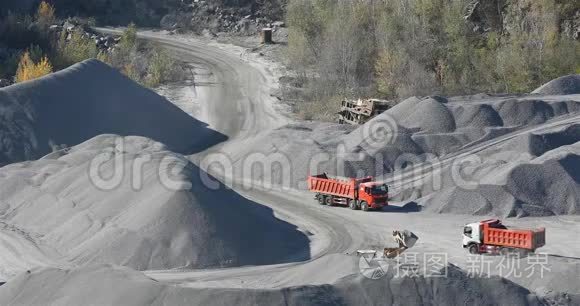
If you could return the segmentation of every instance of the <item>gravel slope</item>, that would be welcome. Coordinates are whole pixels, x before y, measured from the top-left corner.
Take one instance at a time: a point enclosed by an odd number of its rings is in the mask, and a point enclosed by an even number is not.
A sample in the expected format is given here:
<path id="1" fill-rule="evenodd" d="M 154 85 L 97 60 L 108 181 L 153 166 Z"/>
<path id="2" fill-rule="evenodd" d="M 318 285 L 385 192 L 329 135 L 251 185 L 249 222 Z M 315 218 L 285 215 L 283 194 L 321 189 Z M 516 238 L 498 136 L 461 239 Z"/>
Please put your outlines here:
<path id="1" fill-rule="evenodd" d="M 270 264 L 309 259 L 309 239 L 293 225 L 277 219 L 270 209 L 252 202 L 221 186 L 211 189 L 203 187 L 201 171 L 185 157 L 167 150 L 164 145 L 146 138 L 133 136 L 124 138 L 112 135 L 102 135 L 79 145 L 32 162 L 10 165 L 0 169 L 0 193 L 3 205 L 0 220 L 19 229 L 21 235 L 30 235 L 29 240 L 43 249 L 47 246 L 57 250 L 60 256 L 39 256 L 39 260 L 65 261 L 70 264 L 110 263 L 127 266 L 139 270 L 158 269 L 223 267 Z M 107 179 L 119 172 L 123 175 L 118 183 L 109 187 L 93 184 L 95 180 L 90 169 L 91 162 L 103 154 L 112 159 L 99 165 L 98 171 Z M 137 176 L 133 171 L 135 162 L 144 157 L 149 159 Z M 32 256 L 21 249 L 13 255 Z M 268 253 L 261 250 L 264 244 L 272 248 Z"/>
<path id="2" fill-rule="evenodd" d="M 195 153 L 227 138 L 214 130 L 208 129 L 207 125 L 189 116 L 160 96 L 130 80 L 107 65 L 96 60 L 87 60 L 66 69 L 36 80 L 13 85 L 0 89 L 0 165 L 39 158 L 57 148 L 65 146 L 73 146 L 101 134 L 131 135 L 148 137 L 166 144 L 174 151 L 185 154 Z"/>
<path id="3" fill-rule="evenodd" d="M 151 280 L 140 273 L 119 267 L 103 266 L 91 266 L 75 270 L 40 269 L 20 276 L 0 288 L 0 302 L 4 305 L 19 305 L 51 304 L 74 305 L 78 304 L 93 305 L 176 305 L 186 303 L 190 305 L 353 305 L 502 305 L 543 305 L 544 301 L 520 286 L 499 278 L 481 279 L 468 277 L 462 270 L 450 267 L 449 278 L 407 278 L 397 279 L 390 275 L 379 281 L 368 280 L 352 277 L 344 279 L 336 285 L 308 286 L 291 287 L 283 291 L 224 289 L 196 289 L 171 286 Z M 576 296 L 566 297 L 578 301 Z M 105 291 L 109 294 L 99 294 Z"/>

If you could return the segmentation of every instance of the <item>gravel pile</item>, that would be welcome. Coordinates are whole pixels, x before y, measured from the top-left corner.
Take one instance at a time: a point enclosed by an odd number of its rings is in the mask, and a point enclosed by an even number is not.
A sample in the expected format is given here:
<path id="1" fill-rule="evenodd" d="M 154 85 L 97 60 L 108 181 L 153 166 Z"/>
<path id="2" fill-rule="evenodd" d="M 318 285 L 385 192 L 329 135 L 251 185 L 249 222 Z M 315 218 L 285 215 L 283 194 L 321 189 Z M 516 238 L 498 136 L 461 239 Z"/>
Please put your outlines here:
<path id="1" fill-rule="evenodd" d="M 455 131 L 455 119 L 447 107 L 439 101 L 432 98 L 427 98 L 416 104 L 411 113 L 401 117 L 396 117 L 387 111 L 386 113 L 392 116 L 403 126 L 412 130 L 417 130 L 424 133 L 447 133 Z"/>
<path id="2" fill-rule="evenodd" d="M 470 104 L 466 103 L 453 108 L 452 109 L 453 115 L 456 120 L 456 124 L 458 128 L 471 128 L 482 129 L 486 127 L 497 126 L 503 126 L 503 120 L 493 107 L 488 104 Z"/>
<path id="3" fill-rule="evenodd" d="M 503 121 L 504 126 L 520 126 L 540 124 L 545 122 L 553 117 L 554 117 L 554 110 L 550 104 L 541 100 L 517 100 L 508 99 L 510 100 L 502 101 L 495 105 L 498 112 Z"/>
<path id="4" fill-rule="evenodd" d="M 580 201 L 578 194 L 578 182 L 575 178 L 575 158 L 580 152 L 570 147 L 570 157 L 558 157 L 540 162 L 547 155 L 580 141 L 579 127 L 567 118 L 580 112 L 580 99 L 574 95 L 550 96 L 524 95 L 519 97 L 479 95 L 446 99 L 441 97 L 409 98 L 363 125 L 352 129 L 339 125 L 316 123 L 298 123 L 258 137 L 255 142 L 266 155 L 275 152 L 287 156 L 291 164 L 291 187 L 306 189 L 305 180 L 311 170 L 310 163 L 321 154 L 327 154 L 325 161 L 318 163 L 317 173 L 325 172 L 331 175 L 357 177 L 372 175 L 382 177 L 393 185 L 393 199 L 404 201 L 416 201 L 429 210 L 442 213 L 507 216 L 538 216 L 558 214 L 577 214 Z M 457 169 L 465 169 L 469 174 L 469 180 L 478 183 L 477 188 L 467 188 L 455 179 Z M 477 163 L 454 168 L 457 152 L 463 152 L 459 160 L 474 157 L 480 159 Z M 394 173 L 408 173 L 405 181 L 394 181 Z M 438 160 L 446 161 L 437 165 L 438 172 L 433 177 L 433 163 Z M 256 146 L 251 145 L 242 155 L 251 154 Z M 269 181 L 279 185 L 283 180 L 274 178 Z M 441 187 L 434 186 L 435 177 L 441 182 Z M 530 127 L 542 128 L 537 132 L 529 132 Z M 409 174 L 418 170 L 419 176 Z M 538 191 L 531 192 L 535 185 Z"/>
<path id="5" fill-rule="evenodd" d="M 508 141 L 504 144 L 481 151 L 476 155 L 481 161 L 471 168 L 473 175 L 467 178 L 478 185 L 459 185 L 451 179 L 452 174 L 449 166 L 443 169 L 443 186 L 441 191 L 433 190 L 431 179 L 421 186 L 424 195 L 430 195 L 418 201 L 428 210 L 440 213 L 455 213 L 481 215 L 492 215 L 502 217 L 518 217 L 580 214 L 580 132 L 578 124 L 572 124 L 556 131 L 532 134 L 528 133 Z M 401 195 L 401 200 L 410 196 L 410 190 Z"/>
<path id="6" fill-rule="evenodd" d="M 0 165 L 27 160 L 36 159 L 57 149 L 78 144 L 98 135 L 109 133 L 115 134 L 144 136 L 166 144 L 173 150 L 180 153 L 191 153 L 199 151 L 218 141 L 226 138 L 207 128 L 207 125 L 189 116 L 164 98 L 130 80 L 117 71 L 105 64 L 96 60 L 88 60 L 63 70 L 39 79 L 0 88 Z"/>
<path id="7" fill-rule="evenodd" d="M 533 94 L 552 95 L 561 95 L 580 94 L 580 74 L 575 74 L 561 77 L 551 81 L 543 85 L 537 89 L 532 92 Z"/>
<path id="8" fill-rule="evenodd" d="M 77 146 L 53 153 L 37 161 L 9 165 L 0 169 L 0 222 L 14 226 L 31 238 L 49 259 L 56 249 L 56 262 L 63 258 L 75 264 L 110 263 L 126 266 L 141 270 L 160 269 L 222 267 L 281 263 L 309 259 L 309 239 L 293 225 L 275 218 L 271 209 L 257 204 L 220 185 L 205 185 L 205 175 L 184 156 L 169 151 L 164 145 L 146 138 L 133 136 L 124 138 L 112 135 L 101 135 Z M 102 157 L 106 158 L 97 165 L 98 176 L 91 171 L 91 163 Z M 138 161 L 147 161 L 140 168 L 135 166 Z M 120 180 L 116 182 L 110 179 L 120 174 Z M 269 252 L 263 252 L 263 246 L 268 246 Z"/>
<path id="9" fill-rule="evenodd" d="M 58 304 L 76 305 L 82 304 L 88 300 L 100 305 L 170 305 L 187 303 L 194 305 L 338 305 L 523 305 L 529 306 L 548 304 L 547 300 L 508 280 L 497 277 L 485 278 L 471 277 L 454 266 L 449 266 L 447 277 L 430 278 L 421 276 L 395 278 L 392 271 L 388 271 L 386 276 L 378 280 L 367 279 L 359 275 L 348 276 L 333 285 L 302 286 L 272 290 L 242 289 L 200 289 L 172 286 L 153 280 L 138 272 L 126 268 L 110 266 L 91 266 L 72 270 L 46 269 L 37 269 L 28 274 L 24 273 L 0 287 L 0 303 L 5 305 Z M 553 291 L 550 298 L 566 300 L 572 305 L 580 300 L 578 296 L 571 294 L 563 295 Z"/>

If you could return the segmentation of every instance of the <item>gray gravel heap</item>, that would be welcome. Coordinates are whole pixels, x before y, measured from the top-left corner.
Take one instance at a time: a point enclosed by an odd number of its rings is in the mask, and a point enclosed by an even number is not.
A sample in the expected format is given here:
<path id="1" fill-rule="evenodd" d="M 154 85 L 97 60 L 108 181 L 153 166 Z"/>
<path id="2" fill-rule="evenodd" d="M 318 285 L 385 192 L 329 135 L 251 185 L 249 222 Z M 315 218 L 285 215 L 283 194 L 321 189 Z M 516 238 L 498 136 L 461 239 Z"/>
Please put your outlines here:
<path id="1" fill-rule="evenodd" d="M 580 75 L 578 74 L 561 77 L 551 81 L 543 85 L 531 93 L 535 94 L 554 95 L 580 94 Z"/>
<path id="2" fill-rule="evenodd" d="M 226 137 L 208 129 L 207 125 L 189 116 L 164 98 L 132 81 L 116 70 L 97 60 L 88 60 L 39 79 L 0 88 L 0 165 L 38 158 L 64 146 L 73 146 L 101 134 L 135 135 L 148 137 L 165 144 L 178 153 L 191 153 L 199 151 Z"/>

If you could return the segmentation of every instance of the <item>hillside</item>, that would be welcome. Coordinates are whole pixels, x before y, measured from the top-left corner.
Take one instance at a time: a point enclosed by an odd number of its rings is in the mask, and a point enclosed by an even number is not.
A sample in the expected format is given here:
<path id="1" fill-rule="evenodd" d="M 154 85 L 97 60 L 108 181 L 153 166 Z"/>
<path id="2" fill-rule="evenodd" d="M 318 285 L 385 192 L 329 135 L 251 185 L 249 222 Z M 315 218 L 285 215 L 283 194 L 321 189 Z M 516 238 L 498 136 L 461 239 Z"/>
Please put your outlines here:
<path id="1" fill-rule="evenodd" d="M 341 98 L 380 97 L 396 101 L 400 101 L 413 96 L 441 95 L 448 96 L 467 95 L 481 93 L 526 93 L 555 78 L 580 72 L 580 4 L 576 1 L 544 0 L 539 1 L 513 0 L 474 1 L 470 0 L 440 0 L 396 2 L 368 1 L 347 2 L 294 0 L 289 3 L 287 17 L 289 30 L 288 55 L 291 67 L 296 73 L 288 98 L 296 101 L 296 110 L 303 118 L 328 121 L 335 120 Z"/>

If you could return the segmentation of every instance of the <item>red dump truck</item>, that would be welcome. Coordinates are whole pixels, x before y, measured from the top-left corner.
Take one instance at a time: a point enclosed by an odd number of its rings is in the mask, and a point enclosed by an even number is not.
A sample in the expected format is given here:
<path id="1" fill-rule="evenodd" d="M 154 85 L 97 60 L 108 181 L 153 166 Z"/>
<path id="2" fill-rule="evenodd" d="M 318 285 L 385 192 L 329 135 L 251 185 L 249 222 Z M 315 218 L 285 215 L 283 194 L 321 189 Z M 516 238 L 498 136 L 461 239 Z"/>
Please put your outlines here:
<path id="1" fill-rule="evenodd" d="M 480 254 L 484 253 L 501 254 L 507 254 L 516 252 L 522 254 L 533 252 L 537 249 L 545 245 L 545 228 L 533 229 L 510 229 L 503 225 L 500 220 L 495 219 L 491 219 L 476 223 L 468 224 L 464 227 L 463 234 L 463 247 L 468 249 L 471 254 Z"/>
<path id="2" fill-rule="evenodd" d="M 368 211 L 372 209 L 380 209 L 388 205 L 388 186 L 382 183 L 374 182 L 372 177 L 356 179 L 352 178 L 332 178 L 323 174 L 308 177 L 308 186 L 309 190 L 315 193 L 315 199 L 322 205 L 334 206 L 336 205 L 347 206 L 354 210 L 361 209 L 364 211 Z"/>

